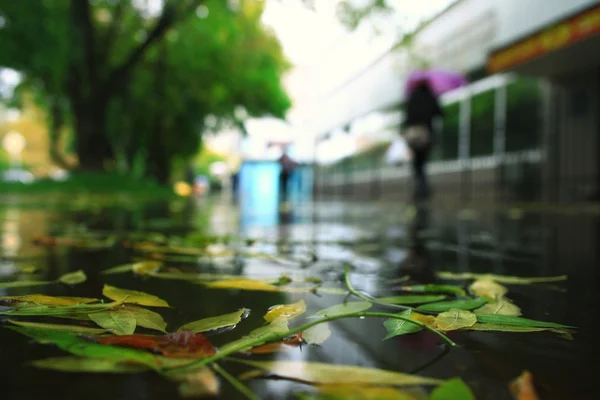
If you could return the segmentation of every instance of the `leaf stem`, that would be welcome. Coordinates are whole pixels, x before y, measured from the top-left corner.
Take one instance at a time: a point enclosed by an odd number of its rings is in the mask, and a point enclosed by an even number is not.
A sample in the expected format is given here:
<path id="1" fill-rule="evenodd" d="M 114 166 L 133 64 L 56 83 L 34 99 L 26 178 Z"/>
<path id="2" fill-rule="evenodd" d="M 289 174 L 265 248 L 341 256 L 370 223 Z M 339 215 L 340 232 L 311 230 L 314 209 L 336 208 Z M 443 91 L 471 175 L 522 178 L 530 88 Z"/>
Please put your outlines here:
<path id="1" fill-rule="evenodd" d="M 344 272 L 345 283 L 350 293 L 367 301 L 371 303 L 380 305 L 385 307 L 406 310 L 413 310 L 412 307 L 394 304 L 391 304 L 378 301 L 377 299 L 373 297 L 360 292 L 355 289 L 352 285 L 349 278 L 349 268 L 350 267 L 346 266 Z"/>
<path id="2" fill-rule="evenodd" d="M 322 323 L 340 319 L 351 318 L 387 318 L 403 320 L 418 326 L 440 336 L 448 345 L 453 346 L 457 345 L 453 341 L 441 332 L 422 323 L 405 316 L 395 314 L 380 312 L 357 312 L 353 313 L 341 314 L 324 317 L 318 320 L 307 323 L 290 330 L 283 333 L 273 334 L 269 337 L 260 337 L 253 341 L 242 343 L 240 345 L 231 347 L 214 355 L 182 367 L 176 367 L 167 372 L 180 372 L 184 370 L 193 369 L 212 363 L 237 352 L 260 345 L 266 342 L 278 341 Z"/>
<path id="3" fill-rule="evenodd" d="M 236 389 L 247 398 L 251 400 L 260 400 L 260 398 L 255 395 L 250 389 L 239 380 L 230 374 L 216 363 L 212 365 L 213 369 L 221 375 L 225 379 Z"/>

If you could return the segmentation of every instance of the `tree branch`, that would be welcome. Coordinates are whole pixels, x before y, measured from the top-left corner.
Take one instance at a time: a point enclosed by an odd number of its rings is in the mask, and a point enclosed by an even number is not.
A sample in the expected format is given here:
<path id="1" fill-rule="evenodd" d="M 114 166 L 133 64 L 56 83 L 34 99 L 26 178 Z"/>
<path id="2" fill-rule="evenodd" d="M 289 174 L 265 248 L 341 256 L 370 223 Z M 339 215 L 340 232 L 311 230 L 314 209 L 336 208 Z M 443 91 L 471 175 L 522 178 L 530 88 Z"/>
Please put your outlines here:
<path id="1" fill-rule="evenodd" d="M 142 58 L 145 53 L 155 42 L 159 41 L 174 24 L 178 19 L 183 17 L 191 12 L 207 0 L 193 0 L 184 9 L 180 16 L 177 11 L 176 6 L 168 2 L 166 2 L 160 17 L 153 28 L 149 32 L 144 41 L 132 51 L 122 64 L 116 67 L 109 75 L 105 85 L 105 97 L 111 91 L 116 92 L 120 91 L 124 83 L 128 78 L 133 68 Z"/>

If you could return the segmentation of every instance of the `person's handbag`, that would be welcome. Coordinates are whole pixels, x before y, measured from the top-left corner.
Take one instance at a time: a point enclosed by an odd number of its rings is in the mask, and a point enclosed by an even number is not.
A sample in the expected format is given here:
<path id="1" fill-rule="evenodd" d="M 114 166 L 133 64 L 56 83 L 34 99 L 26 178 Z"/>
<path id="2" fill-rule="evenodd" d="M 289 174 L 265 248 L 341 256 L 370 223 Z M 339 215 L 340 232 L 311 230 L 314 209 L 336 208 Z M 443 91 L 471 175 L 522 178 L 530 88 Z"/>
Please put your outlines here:
<path id="1" fill-rule="evenodd" d="M 429 128 L 425 125 L 414 125 L 407 127 L 404 131 L 403 136 L 408 146 L 415 149 L 420 149 L 426 147 L 429 143 L 431 134 Z"/>

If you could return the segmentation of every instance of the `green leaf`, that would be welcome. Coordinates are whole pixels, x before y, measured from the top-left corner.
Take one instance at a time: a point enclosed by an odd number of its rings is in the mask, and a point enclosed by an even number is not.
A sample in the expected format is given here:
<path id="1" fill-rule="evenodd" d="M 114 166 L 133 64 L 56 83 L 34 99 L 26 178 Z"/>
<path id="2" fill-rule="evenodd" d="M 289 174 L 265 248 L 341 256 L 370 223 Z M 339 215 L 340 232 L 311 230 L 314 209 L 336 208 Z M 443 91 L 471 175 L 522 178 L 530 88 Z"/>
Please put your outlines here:
<path id="1" fill-rule="evenodd" d="M 438 329 L 442 331 L 448 331 L 460 329 L 470 327 L 474 325 L 477 321 L 477 316 L 470 311 L 457 309 L 453 309 L 441 313 L 435 318 L 435 322 Z"/>
<path id="2" fill-rule="evenodd" d="M 161 315 L 155 312 L 148 310 L 144 308 L 135 306 L 127 305 L 125 308 L 125 310 L 131 313 L 135 319 L 137 325 L 149 329 L 151 329 L 166 333 L 166 328 L 167 324 L 164 320 Z"/>
<path id="3" fill-rule="evenodd" d="M 383 340 L 388 339 L 396 336 L 418 332 L 424 329 L 420 326 L 412 323 L 408 321 L 399 319 L 386 319 L 383 324 L 386 329 L 387 333 Z M 415 313 L 411 310 L 407 310 L 397 314 L 405 317 L 410 317 Z"/>
<path id="4" fill-rule="evenodd" d="M 327 384 L 317 386 L 320 396 L 316 397 L 308 397 L 305 399 L 332 400 L 362 400 L 366 399 L 379 400 L 419 400 L 416 396 L 392 387 L 370 386 L 351 384 Z"/>
<path id="5" fill-rule="evenodd" d="M 255 291 L 279 291 L 278 287 L 267 283 L 262 281 L 252 279 L 244 278 L 240 278 L 236 279 L 231 279 L 208 283 L 205 283 L 206 287 L 216 289 L 233 289 Z"/>
<path id="6" fill-rule="evenodd" d="M 562 328 L 574 328 L 574 327 L 566 325 L 556 323 L 533 320 L 519 317 L 490 314 L 476 314 L 478 322 L 490 324 L 505 325 L 528 327 Z"/>
<path id="7" fill-rule="evenodd" d="M 306 343 L 310 344 L 317 345 L 321 344 L 329 338 L 331 334 L 329 327 L 329 323 L 321 323 L 305 330 L 302 333 L 302 338 Z"/>
<path id="8" fill-rule="evenodd" d="M 318 362 L 274 361 L 261 361 L 239 360 L 242 363 L 262 370 L 272 375 L 287 378 L 296 379 L 317 384 L 357 384 L 406 386 L 421 385 L 437 385 L 440 381 L 436 379 L 406 374 L 398 372 L 379 369 L 362 367 L 319 363 Z"/>
<path id="9" fill-rule="evenodd" d="M 248 314 L 249 310 L 245 308 L 239 310 L 232 313 L 222 315 L 214 317 L 211 317 L 188 323 L 180 327 L 177 331 L 186 330 L 196 333 L 200 333 L 237 325 L 244 317 L 244 316 Z"/>
<path id="10" fill-rule="evenodd" d="M 277 319 L 267 325 L 259 328 L 252 331 L 247 335 L 235 341 L 226 344 L 220 349 L 223 351 L 227 351 L 234 348 L 238 351 L 245 351 L 263 344 L 273 339 L 276 335 L 286 333 L 289 329 L 287 319 Z M 256 340 L 263 340 L 252 345 L 250 345 Z"/>
<path id="11" fill-rule="evenodd" d="M 117 335 L 130 335 L 134 333 L 136 325 L 136 319 L 130 311 L 123 309 L 117 309 L 113 310 L 110 310 L 93 313 L 89 315 L 90 319 L 100 326 L 108 330 Z"/>
<path id="12" fill-rule="evenodd" d="M 0 312 L 0 315 L 21 316 L 48 316 L 80 319 L 78 317 L 86 317 L 82 319 L 88 319 L 86 314 L 107 310 L 122 304 L 114 301 L 114 303 L 98 304 L 81 304 L 70 306 L 49 306 L 25 303 L 19 304 L 19 306 L 13 310 L 10 311 Z"/>
<path id="13" fill-rule="evenodd" d="M 38 368 L 48 369 L 66 372 L 106 373 L 138 373 L 148 370 L 147 367 L 136 365 L 125 365 L 115 361 L 80 357 L 74 356 L 68 356 L 64 357 L 56 357 L 33 361 L 31 364 Z"/>
<path id="14" fill-rule="evenodd" d="M 121 265 L 109 268 L 102 271 L 101 274 L 107 275 L 114 274 L 118 274 L 132 271 L 133 269 L 133 265 L 135 264 L 124 264 L 126 265 Z"/>
<path id="15" fill-rule="evenodd" d="M 483 306 L 475 311 L 476 314 L 494 314 L 508 316 L 520 316 L 521 312 L 520 308 L 514 304 L 504 297 L 500 297 L 494 301 Z"/>
<path id="16" fill-rule="evenodd" d="M 101 329 L 89 327 L 74 325 L 66 325 L 58 324 L 42 323 L 11 320 L 9 318 L 8 322 L 18 326 L 53 330 L 57 330 L 73 332 L 82 334 L 93 335 L 102 334 L 106 332 L 106 329 Z"/>
<path id="17" fill-rule="evenodd" d="M 417 285 L 402 287 L 401 289 L 405 291 L 409 291 L 417 293 L 443 293 L 454 294 L 465 297 L 466 293 L 462 287 L 451 285 L 444 285 L 428 284 L 426 285 Z"/>
<path id="18" fill-rule="evenodd" d="M 548 277 L 528 277 L 530 278 L 512 276 L 508 276 L 489 274 L 463 273 L 442 272 L 442 271 L 437 273 L 437 276 L 443 279 L 452 280 L 459 280 L 476 279 L 489 280 L 501 283 L 512 284 L 524 284 L 547 283 L 563 281 L 567 280 L 567 275 Z"/>
<path id="19" fill-rule="evenodd" d="M 103 295 L 113 300 L 128 303 L 141 305 L 155 307 L 169 307 L 168 303 L 156 296 L 146 293 L 138 291 L 123 289 L 108 285 L 104 285 L 103 291 Z"/>
<path id="20" fill-rule="evenodd" d="M 383 303 L 394 304 L 406 305 L 415 304 L 421 304 L 435 302 L 440 301 L 445 299 L 447 297 L 444 295 L 402 295 L 398 296 L 395 296 L 380 298 L 376 300 Z"/>
<path id="21" fill-rule="evenodd" d="M 38 286 L 42 286 L 52 284 L 56 282 L 50 281 L 34 281 L 22 280 L 24 281 L 6 282 L 0 282 L 0 289 L 18 288 L 25 287 Z"/>
<path id="22" fill-rule="evenodd" d="M 441 385 L 433 390 L 428 400 L 475 400 L 475 397 L 470 388 L 459 378 L 454 378 L 444 382 L 442 385 Z"/>
<path id="23" fill-rule="evenodd" d="M 146 365 L 155 368 L 159 365 L 159 357 L 145 351 L 122 347 L 102 345 L 83 338 L 76 333 L 64 331 L 24 327 L 9 327 L 13 330 L 27 336 L 40 343 L 45 344 L 53 344 L 70 353 L 78 356 L 131 363 L 136 363 Z"/>
<path id="24" fill-rule="evenodd" d="M 77 270 L 77 271 L 65 274 L 60 277 L 59 277 L 58 281 L 64 284 L 71 285 L 76 285 L 84 282 L 88 279 L 87 278 L 86 274 L 81 270 Z"/>
<path id="25" fill-rule="evenodd" d="M 450 301 L 446 301 L 433 303 L 422 305 L 416 308 L 416 309 L 420 311 L 431 312 L 442 312 L 447 311 L 451 309 L 472 310 L 476 309 L 484 305 L 488 302 L 486 298 L 477 298 L 473 299 L 463 299 Z"/>
<path id="26" fill-rule="evenodd" d="M 350 313 L 354 313 L 364 311 L 372 307 L 372 303 L 363 301 L 359 302 L 349 302 L 342 304 L 338 304 L 319 311 L 312 316 L 307 317 L 312 319 L 328 317 Z"/>
<path id="27" fill-rule="evenodd" d="M 144 262 L 139 262 L 132 265 L 133 272 L 139 275 L 150 275 L 158 271 L 162 267 L 163 263 L 155 261 L 142 261 Z"/>
<path id="28" fill-rule="evenodd" d="M 283 318 L 287 320 L 290 320 L 302 314 L 306 311 L 306 306 L 304 300 L 301 300 L 295 303 L 286 305 L 277 305 L 270 308 L 268 312 L 264 315 L 264 319 L 268 322 L 271 322 L 279 318 Z"/>

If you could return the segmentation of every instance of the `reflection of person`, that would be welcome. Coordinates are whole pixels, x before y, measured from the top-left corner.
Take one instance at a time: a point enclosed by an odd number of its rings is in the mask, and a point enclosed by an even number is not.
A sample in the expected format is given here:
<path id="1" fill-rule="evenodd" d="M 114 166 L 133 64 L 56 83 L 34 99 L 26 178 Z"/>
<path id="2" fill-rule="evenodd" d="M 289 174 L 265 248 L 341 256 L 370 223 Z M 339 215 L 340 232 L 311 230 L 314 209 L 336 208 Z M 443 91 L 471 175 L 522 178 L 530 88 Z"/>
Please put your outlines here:
<path id="1" fill-rule="evenodd" d="M 284 150 L 283 154 L 278 160 L 281 168 L 279 178 L 279 188 L 280 198 L 283 202 L 287 201 L 289 188 L 289 180 L 292 173 L 298 165 L 295 161 L 291 159 L 287 153 L 287 150 Z"/>
<path id="2" fill-rule="evenodd" d="M 429 198 L 430 194 L 430 190 L 425 170 L 425 165 L 428 159 L 430 151 L 435 140 L 433 125 L 433 118 L 443 116 L 443 112 L 435 95 L 426 81 L 421 81 L 409 95 L 407 100 L 405 109 L 406 117 L 403 124 L 404 130 L 404 137 L 412 152 L 412 162 L 414 177 L 414 200 L 423 200 Z"/>
<path id="3" fill-rule="evenodd" d="M 410 244 L 407 250 L 407 255 L 401 263 L 400 268 L 403 274 L 409 275 L 411 279 L 421 283 L 432 282 L 436 279 L 433 270 L 433 262 L 422 231 L 428 228 L 429 220 L 429 210 L 422 206 L 417 206 L 416 214 L 409 227 L 409 236 Z"/>

